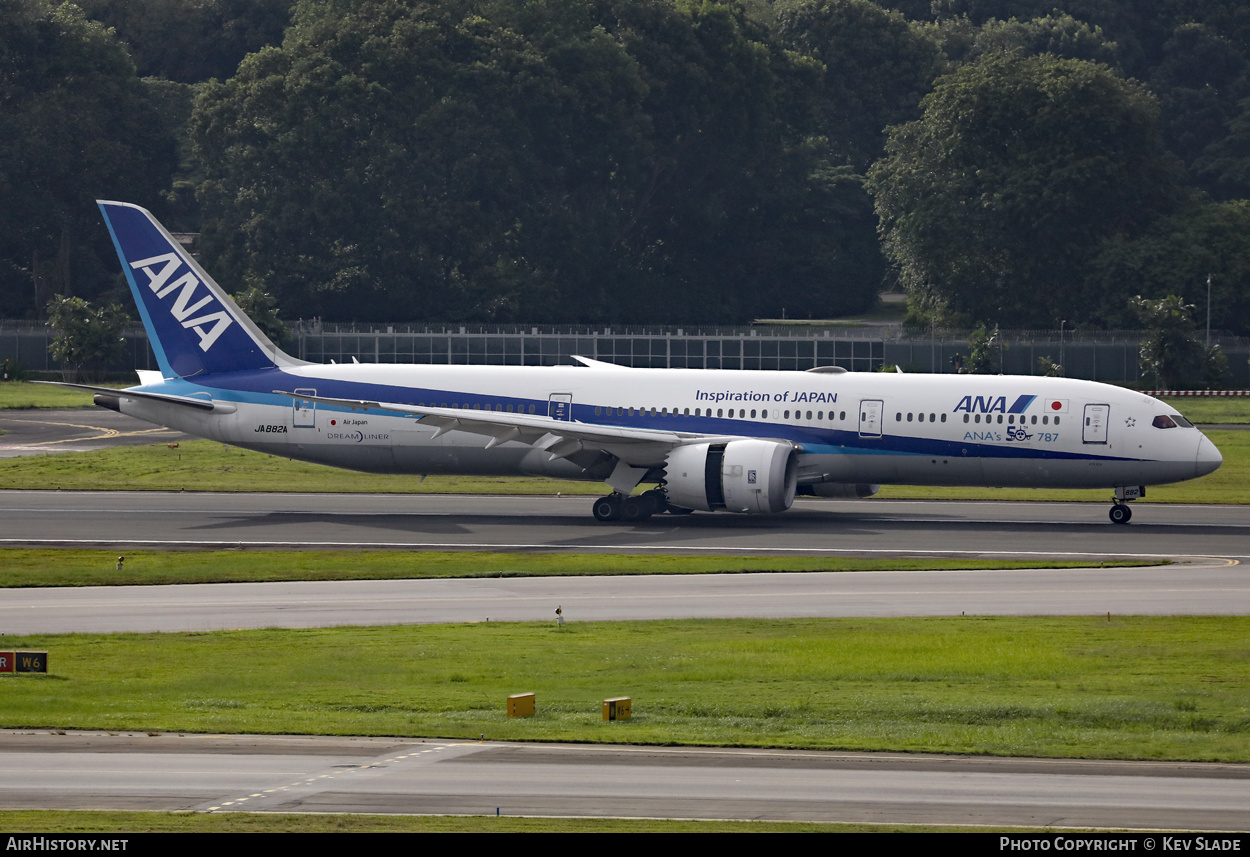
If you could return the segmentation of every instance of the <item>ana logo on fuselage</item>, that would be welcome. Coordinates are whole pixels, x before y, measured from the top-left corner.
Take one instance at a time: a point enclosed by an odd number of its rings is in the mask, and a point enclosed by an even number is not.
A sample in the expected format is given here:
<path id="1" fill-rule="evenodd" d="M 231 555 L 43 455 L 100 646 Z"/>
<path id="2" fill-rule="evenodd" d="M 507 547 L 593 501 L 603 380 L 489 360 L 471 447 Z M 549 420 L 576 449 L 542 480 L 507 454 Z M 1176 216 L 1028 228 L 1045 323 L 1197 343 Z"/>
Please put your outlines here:
<path id="1" fill-rule="evenodd" d="M 970 396 L 964 396 L 957 405 L 953 408 L 953 412 L 964 411 L 970 413 L 1010 413 L 1014 414 L 1023 413 L 1037 396 L 1031 395 L 1021 395 L 1008 408 L 1005 396 L 992 397 Z"/>
<path id="2" fill-rule="evenodd" d="M 133 270 L 142 269 L 149 277 L 148 287 L 160 300 L 178 292 L 169 312 L 185 328 L 194 330 L 199 336 L 199 347 L 206 353 L 219 337 L 234 321 L 224 309 L 191 317 L 214 301 L 210 293 L 192 304 L 196 289 L 203 284 L 189 268 L 179 279 L 173 280 L 174 275 L 184 263 L 174 252 L 130 263 Z"/>

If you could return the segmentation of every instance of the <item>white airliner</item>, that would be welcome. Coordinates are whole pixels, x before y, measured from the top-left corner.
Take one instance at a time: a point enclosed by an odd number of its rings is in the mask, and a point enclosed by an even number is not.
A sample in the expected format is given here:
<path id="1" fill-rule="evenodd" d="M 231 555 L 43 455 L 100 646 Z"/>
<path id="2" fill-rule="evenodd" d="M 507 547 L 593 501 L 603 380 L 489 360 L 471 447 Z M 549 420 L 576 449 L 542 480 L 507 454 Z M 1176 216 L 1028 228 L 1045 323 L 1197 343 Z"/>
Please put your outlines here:
<path id="1" fill-rule="evenodd" d="M 597 520 L 643 520 L 656 513 L 684 514 L 696 510 L 768 515 L 788 510 L 798 492 L 830 497 L 869 497 L 882 483 L 1114 489 L 1110 520 L 1126 524 L 1132 515 L 1127 501 L 1144 495 L 1145 486 L 1192 479 L 1212 472 L 1223 463 L 1219 450 L 1173 408 L 1143 394 L 1094 382 L 1044 377 L 849 373 L 831 366 L 802 372 L 624 368 L 578 357 L 579 366 L 499 367 L 437 365 L 313 364 L 293 358 L 276 347 L 149 212 L 132 204 L 99 202 L 161 370 L 139 372 L 141 385 L 121 391 L 94 387 L 96 403 L 152 423 L 261 452 L 363 471 L 420 474 L 521 474 L 606 482 L 613 492 L 593 502 Z"/>

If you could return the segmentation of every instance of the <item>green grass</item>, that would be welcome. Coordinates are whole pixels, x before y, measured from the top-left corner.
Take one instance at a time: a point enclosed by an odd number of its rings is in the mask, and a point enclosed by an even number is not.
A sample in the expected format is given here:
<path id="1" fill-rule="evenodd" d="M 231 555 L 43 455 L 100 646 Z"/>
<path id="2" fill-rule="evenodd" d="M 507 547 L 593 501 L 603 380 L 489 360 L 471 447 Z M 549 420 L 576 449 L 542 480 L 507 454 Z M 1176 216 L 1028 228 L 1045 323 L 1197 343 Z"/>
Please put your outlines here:
<path id="1" fill-rule="evenodd" d="M 0 382 L 0 409 L 63 408 L 93 408 L 93 394 L 84 391 L 19 381 Z M 108 384 L 104 386 L 123 386 Z M 133 382 L 124 386 L 132 386 Z"/>
<path id="2" fill-rule="evenodd" d="M 1026 828 L 830 823 L 606 819 L 586 818 L 523 818 L 484 816 L 421 816 L 313 813 L 241 813 L 66 811 L 0 811 L 0 828 L 27 833 L 343 833 L 763 833 L 982 832 L 1001 829 L 1019 833 Z M 1035 830 L 1052 834 L 1066 829 L 1048 827 Z"/>
<path id="3" fill-rule="evenodd" d="M 1161 400 L 1170 405 L 1192 422 L 1202 424 L 1250 424 L 1250 397 L 1225 398 L 1221 397 L 1167 397 Z"/>
<path id="4" fill-rule="evenodd" d="M 1082 563 L 920 559 L 883 559 L 778 557 L 587 554 L 376 551 L 139 551 L 127 553 L 122 571 L 116 569 L 117 551 L 0 548 L 0 587 L 141 585 L 309 580 L 416 579 L 451 578 L 734 573 L 757 572 L 834 572 L 1047 567 L 1083 567 Z M 1149 564 L 1134 560 L 1132 566 Z"/>
<path id="5" fill-rule="evenodd" d="M 260 491 L 418 493 L 538 494 L 602 495 L 603 483 L 517 477 L 430 477 L 423 482 L 414 476 L 364 474 L 253 452 L 208 441 L 190 441 L 173 448 L 162 444 L 136 447 L 120 447 L 85 453 L 61 453 L 0 460 L 0 487 L 14 489 Z M 1230 430 L 1208 433 L 1225 457 L 1225 464 L 1211 476 L 1174 485 L 1149 488 L 1146 502 L 1241 504 L 1250 502 L 1250 431 Z M 882 498 L 1088 501 L 1106 503 L 1111 493 L 1107 490 L 1018 489 L 884 486 L 878 496 Z"/>
<path id="6" fill-rule="evenodd" d="M 477 624 L 171 634 L 66 635 L 0 639 L 0 647 L 29 646 L 50 651 L 48 676 L 2 676 L 5 727 L 206 732 L 381 735 L 503 740 L 831 748 L 1061 757 L 1250 761 L 1250 617 L 1060 618 L 953 617 L 944 619 L 728 620 L 546 624 Z M 609 725 L 599 719 L 602 698 L 632 696 L 634 719 Z M 503 710 L 507 694 L 536 691 L 539 715 L 509 720 Z"/>

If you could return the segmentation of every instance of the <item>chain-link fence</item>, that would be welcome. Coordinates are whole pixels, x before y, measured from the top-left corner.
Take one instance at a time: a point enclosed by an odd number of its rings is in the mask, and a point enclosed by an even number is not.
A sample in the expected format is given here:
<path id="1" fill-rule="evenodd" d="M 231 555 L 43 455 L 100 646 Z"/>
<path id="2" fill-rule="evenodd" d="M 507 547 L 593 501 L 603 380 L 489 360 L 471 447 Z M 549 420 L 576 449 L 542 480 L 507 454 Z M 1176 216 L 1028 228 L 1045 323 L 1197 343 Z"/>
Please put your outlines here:
<path id="1" fill-rule="evenodd" d="M 365 362 L 413 364 L 548 365 L 567 363 L 573 355 L 634 367 L 800 370 L 835 364 L 852 371 L 873 371 L 895 364 L 907 372 L 952 373 L 971 359 L 970 331 L 934 330 L 918 333 L 887 325 L 824 326 L 776 325 L 749 327 L 629 327 L 414 325 L 355 325 L 300 321 L 291 325 L 290 353 L 311 362 Z M 989 358 L 1007 374 L 1042 375 L 1042 360 L 1062 365 L 1065 376 L 1132 385 L 1144 383 L 1138 363 L 1142 331 L 1064 331 L 1056 330 L 1001 331 L 989 347 Z M 61 368 L 47 353 L 55 332 L 38 323 L 0 320 L 0 359 L 12 357 L 27 371 L 54 372 Z M 1228 356 L 1232 387 L 1250 387 L 1250 339 L 1222 336 L 1211 338 Z M 116 372 L 157 368 L 141 326 L 127 330 L 128 360 L 111 368 Z"/>

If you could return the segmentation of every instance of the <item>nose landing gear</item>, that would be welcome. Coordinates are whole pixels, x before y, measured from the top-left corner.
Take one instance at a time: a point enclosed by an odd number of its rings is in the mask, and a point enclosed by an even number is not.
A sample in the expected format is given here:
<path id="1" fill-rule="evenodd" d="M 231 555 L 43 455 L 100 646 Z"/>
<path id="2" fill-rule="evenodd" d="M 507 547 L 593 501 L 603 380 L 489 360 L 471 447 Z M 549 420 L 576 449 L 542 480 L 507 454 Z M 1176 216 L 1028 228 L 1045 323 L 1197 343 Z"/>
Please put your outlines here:
<path id="1" fill-rule="evenodd" d="M 1112 522 L 1118 524 L 1128 524 L 1132 516 L 1132 511 L 1128 504 L 1130 500 L 1137 499 L 1145 496 L 1145 486 L 1125 486 L 1116 488 L 1112 499 L 1113 505 L 1109 511 L 1109 517 Z"/>

